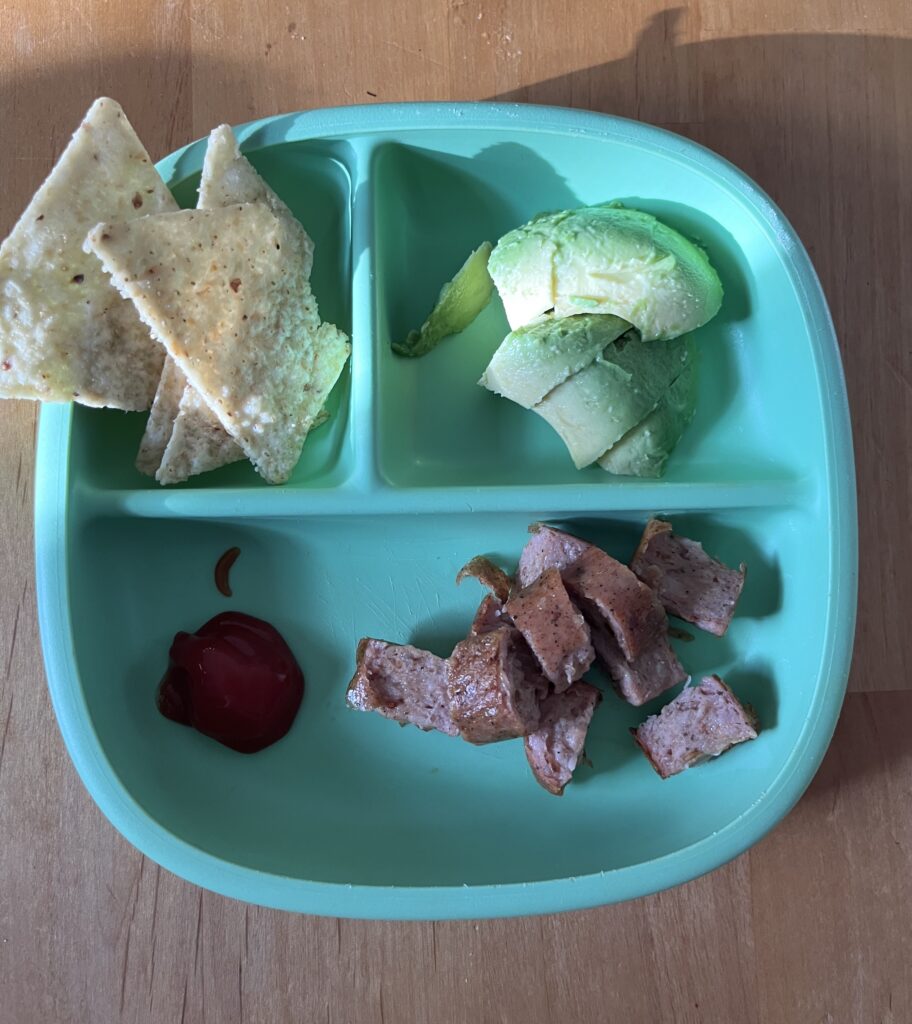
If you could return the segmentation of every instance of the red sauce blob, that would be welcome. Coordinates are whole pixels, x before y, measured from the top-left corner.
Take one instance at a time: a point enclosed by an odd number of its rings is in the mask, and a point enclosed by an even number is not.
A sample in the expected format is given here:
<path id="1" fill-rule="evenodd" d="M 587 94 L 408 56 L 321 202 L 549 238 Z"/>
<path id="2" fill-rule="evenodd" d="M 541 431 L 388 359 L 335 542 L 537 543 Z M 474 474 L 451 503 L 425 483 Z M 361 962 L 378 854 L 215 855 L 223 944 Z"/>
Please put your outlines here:
<path id="1" fill-rule="evenodd" d="M 283 737 L 291 727 L 303 697 L 304 677 L 290 649 L 278 631 L 267 622 L 239 612 L 230 611 L 214 616 L 195 633 L 177 632 L 170 650 L 170 664 L 158 690 L 158 709 L 167 718 L 189 726 L 237 751 L 251 753 L 261 750 Z"/>

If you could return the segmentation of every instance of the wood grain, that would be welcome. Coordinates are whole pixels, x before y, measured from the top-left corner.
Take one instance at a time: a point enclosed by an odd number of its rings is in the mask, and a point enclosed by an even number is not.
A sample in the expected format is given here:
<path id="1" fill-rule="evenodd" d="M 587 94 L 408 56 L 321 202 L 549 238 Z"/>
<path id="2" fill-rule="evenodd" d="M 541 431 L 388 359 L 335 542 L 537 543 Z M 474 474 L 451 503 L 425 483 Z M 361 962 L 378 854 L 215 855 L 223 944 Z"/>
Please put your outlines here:
<path id="1" fill-rule="evenodd" d="M 119 98 L 156 157 L 214 125 L 292 109 L 375 101 L 495 97 L 587 107 L 660 123 L 711 146 L 744 167 L 781 204 L 812 252 L 840 333 L 853 413 L 860 496 L 861 598 L 852 691 L 823 769 L 793 814 L 751 852 L 708 877 L 635 903 L 570 915 L 514 921 L 408 924 L 360 923 L 287 915 L 242 905 L 196 889 L 158 869 L 119 838 L 88 799 L 62 748 L 43 682 L 34 601 L 31 518 L 35 409 L 27 403 L 0 403 L 0 1024 L 42 1022 L 515 1021 L 906 1022 L 912 1020 L 912 818 L 912 667 L 906 634 L 912 606 L 912 537 L 905 522 L 912 499 L 909 448 L 912 436 L 912 259 L 912 7 L 900 0 L 824 0 L 807 6 L 781 0 L 706 0 L 670 10 L 660 4 L 493 0 L 410 0 L 284 3 L 172 0 L 157 4 L 0 0 L 1 230 L 5 235 L 92 97 L 104 92 Z"/>

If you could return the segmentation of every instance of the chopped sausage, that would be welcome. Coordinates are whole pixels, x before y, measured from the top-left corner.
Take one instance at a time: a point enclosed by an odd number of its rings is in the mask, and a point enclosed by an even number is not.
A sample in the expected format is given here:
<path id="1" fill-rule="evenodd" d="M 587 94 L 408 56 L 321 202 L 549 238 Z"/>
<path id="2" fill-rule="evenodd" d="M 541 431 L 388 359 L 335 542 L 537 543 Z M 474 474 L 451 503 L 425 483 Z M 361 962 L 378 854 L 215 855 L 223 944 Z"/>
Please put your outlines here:
<path id="1" fill-rule="evenodd" d="M 591 665 L 595 656 L 586 621 L 571 601 L 557 568 L 549 568 L 534 582 L 517 593 L 506 604 L 504 608 L 524 637 L 541 666 L 545 676 L 552 682 L 557 693 L 563 691 L 582 676 Z"/>
<path id="2" fill-rule="evenodd" d="M 488 594 L 483 599 L 476 613 L 470 628 L 470 635 L 475 635 L 492 631 L 500 626 L 511 624 L 509 616 L 505 614 L 503 603 L 493 594 Z"/>
<path id="3" fill-rule="evenodd" d="M 541 723 L 538 729 L 524 740 L 525 754 L 536 779 L 547 791 L 561 796 L 565 787 L 570 781 L 583 750 L 588 729 L 595 709 L 601 698 L 600 690 L 584 682 L 577 682 L 561 693 L 552 693 L 541 705 Z"/>
<path id="4" fill-rule="evenodd" d="M 532 535 L 522 551 L 517 570 L 517 582 L 520 587 L 528 587 L 550 567 L 562 572 L 577 560 L 586 550 L 594 546 L 565 532 L 541 523 L 535 523 L 529 529 Z"/>
<path id="5" fill-rule="evenodd" d="M 640 579 L 654 589 L 667 612 L 717 636 L 723 636 L 730 623 L 745 580 L 745 568 L 743 564 L 735 571 L 705 553 L 701 543 L 672 534 L 672 524 L 652 518 L 647 525 L 630 566 Z"/>
<path id="6" fill-rule="evenodd" d="M 604 622 L 590 620 L 592 641 L 599 663 L 611 679 L 616 692 L 625 700 L 636 707 L 645 704 L 670 688 L 686 680 L 689 676 L 679 661 L 669 642 L 667 634 L 660 634 L 651 645 L 632 662 L 626 659 L 609 627 Z"/>
<path id="7" fill-rule="evenodd" d="M 667 620 L 661 607 L 657 604 L 651 591 L 630 569 L 594 545 L 572 535 L 543 524 L 535 524 L 530 528 L 532 535 L 521 554 L 517 575 L 518 584 L 526 588 L 550 567 L 558 570 L 571 597 L 588 620 L 607 620 L 625 656 L 633 661 L 667 630 Z"/>
<path id="8" fill-rule="evenodd" d="M 463 579 L 471 577 L 476 579 L 485 586 L 502 602 L 507 600 L 511 591 L 513 583 L 512 578 L 502 569 L 485 556 L 476 556 L 460 569 L 456 577 L 457 586 L 461 583 Z"/>
<path id="9" fill-rule="evenodd" d="M 588 547 L 562 574 L 567 589 L 581 610 L 591 619 L 604 619 L 609 624 L 625 657 L 633 662 L 661 636 L 667 633 L 667 620 L 663 609 L 656 601 L 653 592 L 629 568 L 594 546 Z"/>
<path id="10" fill-rule="evenodd" d="M 412 724 L 425 731 L 435 729 L 449 735 L 458 735 L 458 729 L 450 714 L 447 695 L 447 661 L 430 653 L 408 645 L 398 645 L 375 639 L 363 638 L 358 645 L 356 672 L 348 687 L 346 699 L 349 706 L 360 711 L 374 711 L 401 724 Z"/>
<path id="11" fill-rule="evenodd" d="M 744 708 L 719 676 L 704 677 L 698 685 L 686 688 L 658 714 L 647 719 L 635 730 L 631 730 L 637 743 L 662 778 L 667 778 L 707 759 L 718 756 L 736 744 L 757 738 L 759 727 L 753 711 Z"/>
<path id="12" fill-rule="evenodd" d="M 547 691 L 547 682 L 542 676 L 521 634 L 514 628 L 504 625 L 484 633 L 471 635 L 457 645 L 448 661 L 447 691 L 450 711 L 461 736 L 470 742 L 480 744 L 526 735 L 539 727 L 539 703 Z"/>

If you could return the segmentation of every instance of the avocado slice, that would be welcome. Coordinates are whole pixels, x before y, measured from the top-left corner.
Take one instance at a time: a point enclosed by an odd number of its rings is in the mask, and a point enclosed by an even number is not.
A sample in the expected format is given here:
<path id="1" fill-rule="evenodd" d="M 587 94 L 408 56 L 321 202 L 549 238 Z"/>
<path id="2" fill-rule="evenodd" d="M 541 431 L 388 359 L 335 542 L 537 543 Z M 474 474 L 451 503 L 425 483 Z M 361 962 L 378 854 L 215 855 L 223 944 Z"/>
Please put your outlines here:
<path id="1" fill-rule="evenodd" d="M 657 479 L 663 475 L 669 457 L 694 416 L 696 405 L 696 366 L 692 350 L 692 345 L 688 344 L 688 356 L 684 368 L 659 401 L 655 409 L 626 434 L 597 461 L 601 467 L 614 474 Z"/>
<path id="2" fill-rule="evenodd" d="M 486 266 L 492 251 L 491 242 L 485 242 L 473 251 L 451 281 L 443 285 L 434 308 L 420 329 L 409 333 L 404 343 L 392 343 L 392 350 L 400 355 L 410 357 L 422 356 L 433 349 L 444 338 L 462 331 L 473 321 L 489 302 L 493 289 L 493 282 Z"/>
<path id="3" fill-rule="evenodd" d="M 606 347 L 594 361 L 553 389 L 533 410 L 547 421 L 563 439 L 578 469 L 594 462 L 653 410 L 670 385 L 680 374 L 687 359 L 687 343 L 683 339 L 657 344 L 642 341 L 636 331 L 631 330 Z M 600 318 L 598 314 L 582 314 L 572 319 L 579 323 Z"/>
<path id="4" fill-rule="evenodd" d="M 541 215 L 499 239 L 487 266 L 501 296 L 510 326 L 514 329 L 553 309 L 555 318 L 581 312 L 611 313 L 628 321 L 638 329 L 644 341 L 672 339 L 700 327 L 718 312 L 722 299 L 722 285 L 705 252 L 674 229 L 647 213 L 613 203 Z"/>
<path id="5" fill-rule="evenodd" d="M 618 317 L 608 315 L 595 317 L 568 317 L 557 320 L 549 317 L 514 331 L 507 336 L 494 354 L 479 383 L 486 388 L 527 408 L 535 406 L 553 389 L 596 359 L 608 345 L 630 329 L 630 324 Z"/>

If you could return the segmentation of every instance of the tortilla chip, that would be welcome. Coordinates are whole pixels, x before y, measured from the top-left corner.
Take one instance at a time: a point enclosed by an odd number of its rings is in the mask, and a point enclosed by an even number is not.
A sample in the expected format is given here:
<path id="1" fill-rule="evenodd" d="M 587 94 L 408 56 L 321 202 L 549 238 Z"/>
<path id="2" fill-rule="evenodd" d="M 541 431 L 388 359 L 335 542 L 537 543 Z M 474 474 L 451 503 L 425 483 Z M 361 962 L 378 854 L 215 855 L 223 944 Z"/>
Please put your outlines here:
<path id="1" fill-rule="evenodd" d="M 329 414 L 323 403 L 339 378 L 349 356 L 351 348 L 347 335 L 332 324 L 323 321 L 317 330 L 315 362 L 310 387 L 311 392 L 319 397 L 319 406 L 311 424 L 311 429 L 322 424 L 329 419 Z"/>
<path id="2" fill-rule="evenodd" d="M 152 338 L 131 304 L 117 294 L 96 258 L 81 248 L 87 232 L 101 220 L 125 221 L 178 208 L 118 103 L 103 97 L 95 101 L 50 174 L 0 248 L 0 397 L 79 402 L 91 406 L 108 406 L 128 410 L 148 409 L 156 392 L 164 357 L 163 349 Z"/>
<path id="3" fill-rule="evenodd" d="M 286 481 L 298 459 L 305 437 L 327 396 L 332 366 L 342 367 L 351 347 L 340 331 L 316 331 L 317 311 L 307 278 L 306 235 L 297 223 L 276 215 L 264 204 L 244 204 L 219 209 L 175 212 L 119 224 L 98 224 L 85 243 L 98 255 L 119 291 L 134 302 L 141 317 L 265 479 L 277 483 Z M 314 376 L 317 348 L 325 342 L 330 351 L 322 352 L 318 381 Z"/>
<path id="4" fill-rule="evenodd" d="M 221 425 L 215 413 L 198 396 L 190 385 L 186 385 L 186 393 L 175 403 L 171 427 L 173 435 L 157 465 L 156 479 L 163 484 L 179 483 L 192 475 L 244 458 L 243 452 Z M 207 145 L 199 192 L 198 209 L 211 209 L 244 203 L 260 202 L 266 204 L 276 215 L 294 219 L 290 211 L 240 152 L 235 136 L 229 126 L 223 125 L 211 131 Z M 306 254 L 305 267 L 309 278 L 313 254 L 313 243 L 302 229 Z M 156 428 L 151 415 L 147 432 Z M 141 453 L 147 441 L 144 437 Z"/>
<path id="5" fill-rule="evenodd" d="M 288 208 L 241 153 L 231 127 L 223 124 L 211 131 L 207 146 L 199 191 L 198 209 L 212 209 L 245 203 L 265 203 L 278 218 L 287 218 L 298 228 L 304 253 L 304 274 L 309 279 L 312 267 L 314 247 L 312 240 Z"/>
<path id="6" fill-rule="evenodd" d="M 159 382 L 135 464 L 137 469 L 149 476 L 154 476 L 160 465 L 171 436 L 186 384 L 186 378 L 171 358 L 166 356 Z"/>
<path id="7" fill-rule="evenodd" d="M 174 421 L 172 433 L 156 474 L 156 480 L 162 484 L 172 484 L 184 481 L 190 477 L 245 458 L 244 452 L 223 428 L 204 400 L 192 386 L 186 384 L 180 402 L 179 411 Z"/>
<path id="8" fill-rule="evenodd" d="M 169 393 L 170 399 L 157 414 L 158 392 L 140 444 L 135 467 L 162 483 L 179 483 L 191 475 L 244 459 L 244 455 L 204 400 L 200 401 L 169 354 L 161 377 L 174 381 L 177 373 L 186 392 Z M 280 210 L 291 216 L 291 212 L 241 154 L 233 133 L 226 124 L 210 132 L 200 185 L 199 209 L 213 209 L 238 203 L 266 203 L 273 212 Z M 178 434 L 175 442 L 170 444 L 172 432 Z"/>

